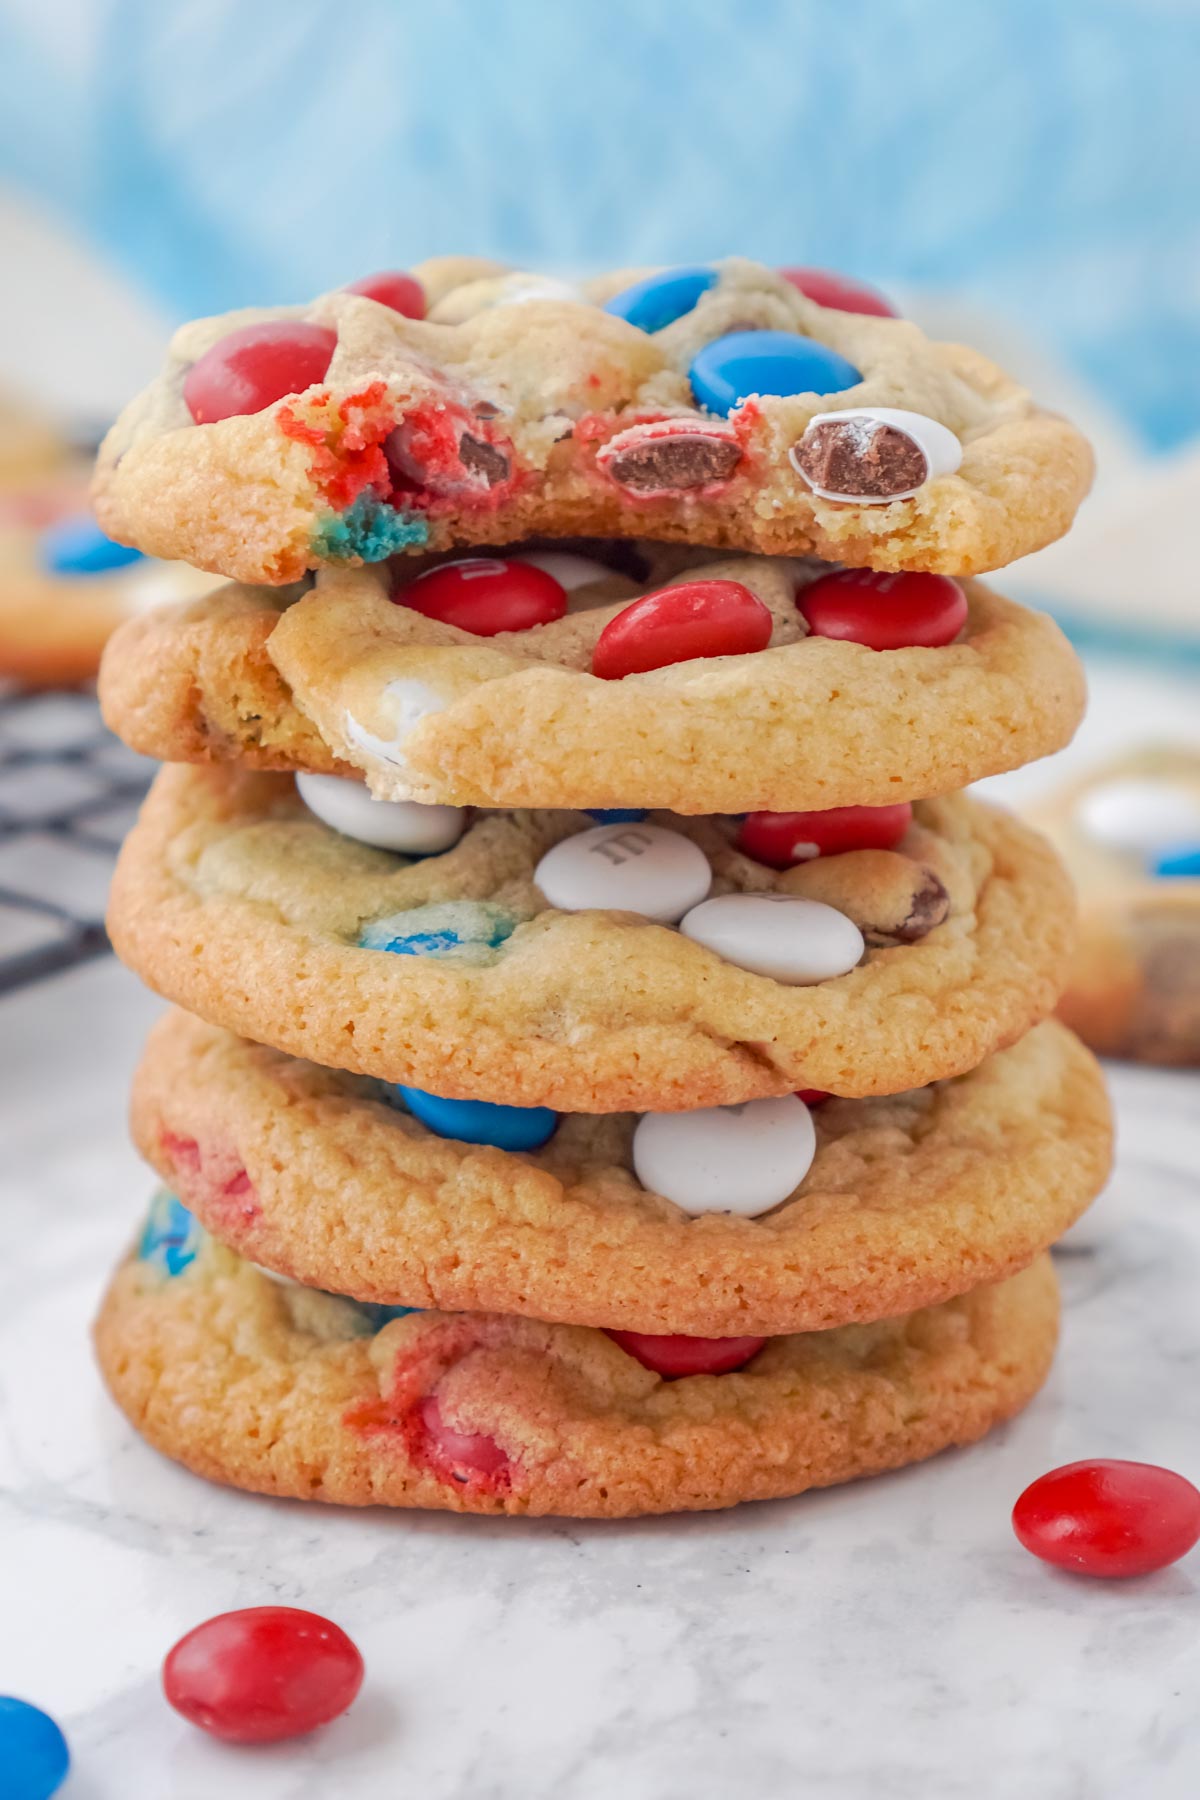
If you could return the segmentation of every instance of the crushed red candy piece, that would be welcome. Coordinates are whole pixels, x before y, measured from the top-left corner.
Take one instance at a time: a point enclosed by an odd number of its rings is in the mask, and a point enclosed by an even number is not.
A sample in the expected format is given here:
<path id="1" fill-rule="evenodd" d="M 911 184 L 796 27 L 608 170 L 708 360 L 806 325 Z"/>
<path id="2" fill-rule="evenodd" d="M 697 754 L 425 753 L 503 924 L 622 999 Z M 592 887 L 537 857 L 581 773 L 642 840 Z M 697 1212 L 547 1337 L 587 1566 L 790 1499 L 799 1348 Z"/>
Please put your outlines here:
<path id="1" fill-rule="evenodd" d="M 622 487 L 641 493 L 693 489 L 729 479 L 741 458 L 741 448 L 729 438 L 680 433 L 667 436 L 649 437 L 639 443 L 629 444 L 607 459 L 604 465 L 610 477 Z"/>
<path id="2" fill-rule="evenodd" d="M 384 446 L 393 492 L 428 499 L 479 489 L 480 480 L 489 493 L 511 479 L 512 463 L 508 450 L 483 436 L 478 428 L 487 416 L 442 405 L 431 404 L 413 410 L 389 433 Z"/>
<path id="3" fill-rule="evenodd" d="M 237 1215 L 247 1221 L 256 1218 L 260 1211 L 253 1182 L 233 1147 L 202 1147 L 197 1140 L 164 1130 L 160 1137 L 161 1149 L 172 1167 L 174 1181 L 181 1198 L 195 1207 L 211 1211 L 226 1209 L 232 1203 Z"/>
<path id="4" fill-rule="evenodd" d="M 510 459 L 502 450 L 491 443 L 465 432 L 459 439 L 459 454 L 464 468 L 471 472 L 483 475 L 489 486 L 494 486 L 508 479 L 511 469 Z"/>
<path id="5" fill-rule="evenodd" d="M 291 405 L 281 408 L 276 421 L 281 434 L 312 447 L 310 474 L 327 504 L 339 511 L 347 509 L 368 488 L 385 498 L 391 489 L 391 478 L 384 446 L 395 421 L 385 382 L 377 381 L 347 397 L 333 410 L 328 392 L 306 401 L 300 411 Z"/>

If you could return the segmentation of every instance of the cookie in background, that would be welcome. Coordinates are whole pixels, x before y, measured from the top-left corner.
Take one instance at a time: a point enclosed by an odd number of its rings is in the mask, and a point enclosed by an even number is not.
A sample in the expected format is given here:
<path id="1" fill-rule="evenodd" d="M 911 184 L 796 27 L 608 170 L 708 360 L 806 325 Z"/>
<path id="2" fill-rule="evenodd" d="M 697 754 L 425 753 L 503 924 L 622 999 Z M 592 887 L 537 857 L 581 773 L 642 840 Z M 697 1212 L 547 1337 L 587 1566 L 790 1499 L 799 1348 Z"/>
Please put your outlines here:
<path id="1" fill-rule="evenodd" d="M 94 679 L 106 639 L 127 618 L 165 601 L 198 597 L 212 585 L 210 578 L 182 564 L 165 564 L 113 543 L 92 519 L 87 497 L 91 449 L 72 442 L 35 411 L 8 393 L 0 393 L 0 675 L 31 687 L 73 686 Z"/>
<path id="2" fill-rule="evenodd" d="M 1030 821 L 1051 837 L 1077 885 L 1080 905 L 1079 938 L 1060 1015 L 1096 1052 L 1159 1065 L 1200 1066 L 1200 749 L 1162 746 L 1131 751 L 1075 780 L 1027 811 Z"/>

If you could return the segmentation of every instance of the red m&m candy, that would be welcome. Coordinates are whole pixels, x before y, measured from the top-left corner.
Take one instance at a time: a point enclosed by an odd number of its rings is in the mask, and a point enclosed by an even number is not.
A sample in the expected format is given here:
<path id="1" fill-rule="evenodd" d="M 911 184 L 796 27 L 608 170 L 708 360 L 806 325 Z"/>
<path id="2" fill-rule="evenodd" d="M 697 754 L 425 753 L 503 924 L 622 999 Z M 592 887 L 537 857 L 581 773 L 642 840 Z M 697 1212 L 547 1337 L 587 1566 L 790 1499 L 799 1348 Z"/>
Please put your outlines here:
<path id="1" fill-rule="evenodd" d="M 276 320 L 242 327 L 221 339 L 192 365 L 183 383 L 183 398 L 196 424 L 256 413 L 289 395 L 297 394 L 324 379 L 338 341 L 334 330 L 293 320 Z"/>
<path id="2" fill-rule="evenodd" d="M 796 1097 L 810 1108 L 821 1104 L 832 1097 L 829 1091 L 804 1089 L 796 1091 Z"/>
<path id="3" fill-rule="evenodd" d="M 831 271 L 806 267 L 781 268 L 780 274 L 803 294 L 821 306 L 849 312 L 885 317 L 898 317 L 896 310 L 885 297 L 873 288 Z"/>
<path id="4" fill-rule="evenodd" d="M 593 652 L 593 673 L 604 679 L 614 679 L 694 659 L 745 654 L 766 648 L 772 634 L 772 618 L 768 607 L 741 583 L 725 580 L 702 580 L 665 588 L 630 604 L 603 629 Z"/>
<path id="5" fill-rule="evenodd" d="M 343 291 L 368 297 L 411 319 L 423 319 L 426 311 L 426 297 L 421 284 L 411 275 L 398 271 L 383 271 L 348 284 Z"/>
<path id="6" fill-rule="evenodd" d="M 648 1369 L 666 1378 L 705 1374 L 715 1375 L 730 1372 L 743 1366 L 759 1352 L 767 1341 L 765 1337 L 710 1338 L 678 1335 L 662 1335 L 613 1330 L 607 1333 L 623 1350 Z"/>
<path id="7" fill-rule="evenodd" d="M 522 630 L 562 618 L 567 610 L 567 592 L 560 582 L 540 568 L 516 559 L 467 558 L 436 566 L 392 594 L 397 603 L 481 637 Z"/>
<path id="8" fill-rule="evenodd" d="M 423 1426 L 441 1461 L 452 1468 L 486 1476 L 496 1474 L 508 1464 L 508 1457 L 499 1444 L 488 1434 L 460 1432 L 446 1422 L 435 1397 L 429 1394 L 420 1404 L 419 1411 Z"/>
<path id="9" fill-rule="evenodd" d="M 860 643 L 877 651 L 912 647 L 939 647 L 951 643 L 967 622 L 967 603 L 960 585 L 949 577 L 930 573 L 884 573 L 867 570 L 844 570 L 822 577 L 800 591 L 796 603 L 814 635 Z"/>
<path id="10" fill-rule="evenodd" d="M 1076 1573 L 1106 1578 L 1122 1578 L 1149 1574 L 1178 1560 L 1200 1540 L 1200 1492 L 1182 1476 L 1159 1466 L 1126 1460 L 1098 1459 L 1067 1464 L 1042 1476 L 1022 1493 L 1011 1515 L 1015 1533 L 1024 1547 L 1043 1560 Z"/>
<path id="11" fill-rule="evenodd" d="M 903 837 L 912 822 L 912 804 L 904 802 L 882 807 L 848 806 L 824 810 L 787 813 L 757 812 L 747 814 L 736 839 L 737 848 L 757 861 L 781 870 L 820 856 L 867 848 L 892 849 Z"/>
<path id="12" fill-rule="evenodd" d="M 363 1679 L 363 1659 L 353 1642 L 338 1626 L 316 1614 L 285 1606 L 263 1606 L 220 1614 L 190 1631 L 171 1649 L 163 1665 L 163 1687 L 168 1702 L 189 1721 L 214 1736 L 238 1744 L 262 1743 L 300 1736 L 344 1714 L 356 1697 Z"/>

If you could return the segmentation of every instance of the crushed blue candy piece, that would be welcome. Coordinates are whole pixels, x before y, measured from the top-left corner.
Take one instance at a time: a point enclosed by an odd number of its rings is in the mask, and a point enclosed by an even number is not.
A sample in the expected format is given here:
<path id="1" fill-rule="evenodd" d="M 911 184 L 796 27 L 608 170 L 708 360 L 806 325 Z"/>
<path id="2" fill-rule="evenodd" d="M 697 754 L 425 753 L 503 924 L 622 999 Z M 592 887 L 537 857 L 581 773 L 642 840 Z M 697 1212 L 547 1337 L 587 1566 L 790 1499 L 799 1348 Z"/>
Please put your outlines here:
<path id="1" fill-rule="evenodd" d="M 364 948 L 414 956 L 466 955 L 476 960 L 503 944 L 516 928 L 517 920 L 507 910 L 485 902 L 453 901 L 432 903 L 398 912 L 368 923 L 362 930 L 358 942 Z"/>
<path id="2" fill-rule="evenodd" d="M 358 1302 L 359 1309 L 365 1316 L 376 1332 L 393 1320 L 404 1317 L 423 1310 L 411 1307 L 368 1302 Z"/>
<path id="3" fill-rule="evenodd" d="M 753 395 L 783 397 L 811 393 L 822 395 L 840 394 L 862 382 L 861 372 L 831 348 L 813 339 L 779 330 L 733 332 L 709 342 L 697 353 L 687 374 L 696 402 L 710 412 L 725 416 Z"/>
<path id="4" fill-rule="evenodd" d="M 1200 878 L 1200 846 L 1175 847 L 1161 854 L 1157 859 L 1154 866 L 1154 874 L 1160 877 L 1171 878 Z"/>
<path id="5" fill-rule="evenodd" d="M 36 1706 L 14 1697 L 0 1695 L 0 1792 L 6 1800 L 47 1800 L 59 1790 L 69 1770 L 70 1754 L 64 1734 L 52 1718 Z"/>
<path id="6" fill-rule="evenodd" d="M 106 535 L 90 515 L 80 514 L 59 521 L 44 530 L 39 538 L 39 558 L 43 569 L 52 574 L 85 576 L 104 575 L 145 559 L 139 550 L 118 544 Z"/>
<path id="7" fill-rule="evenodd" d="M 625 809 L 618 808 L 614 809 L 587 809 L 588 815 L 601 824 L 628 823 L 641 822 L 646 816 L 646 809 L 631 808 Z"/>
<path id="8" fill-rule="evenodd" d="M 379 562 L 403 550 L 421 547 L 429 540 L 429 526 L 424 518 L 397 510 L 369 491 L 361 494 L 345 512 L 324 514 L 317 520 L 311 539 L 312 554 L 322 561 L 341 562 L 359 558 L 366 563 Z"/>
<path id="9" fill-rule="evenodd" d="M 520 1151 L 540 1148 L 553 1134 L 558 1124 L 558 1113 L 546 1107 L 523 1108 L 479 1101 L 444 1098 L 413 1087 L 397 1085 L 396 1090 L 412 1114 L 437 1135 L 468 1143 L 493 1146 L 507 1151 Z"/>
<path id="10" fill-rule="evenodd" d="M 718 270 L 709 266 L 680 266 L 655 274 L 623 290 L 605 303 L 603 310 L 648 333 L 658 332 L 693 310 L 702 295 L 718 281 Z"/>
<path id="11" fill-rule="evenodd" d="M 203 1229 L 195 1218 L 172 1193 L 161 1191 L 153 1200 L 137 1250 L 139 1259 L 152 1264 L 169 1277 L 178 1276 L 194 1261 L 203 1240 Z"/>

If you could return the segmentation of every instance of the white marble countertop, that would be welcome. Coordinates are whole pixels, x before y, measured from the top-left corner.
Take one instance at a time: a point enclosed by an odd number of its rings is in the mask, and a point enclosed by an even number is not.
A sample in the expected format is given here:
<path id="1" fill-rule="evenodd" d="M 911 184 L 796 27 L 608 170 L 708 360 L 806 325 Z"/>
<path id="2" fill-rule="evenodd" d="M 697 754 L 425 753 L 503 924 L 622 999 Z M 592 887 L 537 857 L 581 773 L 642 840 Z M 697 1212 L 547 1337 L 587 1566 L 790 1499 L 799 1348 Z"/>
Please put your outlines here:
<path id="1" fill-rule="evenodd" d="M 1009 1506 L 1028 1480 L 1053 1465 L 1092 1453 L 1160 1460 L 1199 1481 L 1200 1083 L 1195 1076 L 1116 1070 L 1121 1129 L 1120 1171 L 1078 1247 L 1059 1255 L 1067 1302 L 1065 1345 L 1048 1389 L 1021 1420 L 976 1449 L 855 1487 L 725 1514 L 606 1525 L 355 1514 L 256 1499 L 208 1486 L 145 1449 L 102 1394 L 86 1331 L 104 1273 L 130 1234 L 150 1184 L 123 1137 L 124 1094 L 133 1058 L 156 1004 L 108 960 L 0 1004 L 3 1046 L 0 1303 L 0 1689 L 38 1702 L 65 1725 L 76 1761 L 63 1800 L 317 1800 L 421 1795 L 427 1800 L 738 1800 L 907 1800 L 1023 1796 L 1025 1800 L 1191 1800 L 1200 1786 L 1200 1557 L 1138 1584 L 1086 1584 L 1052 1572 L 1020 1551 L 1008 1527 Z M 159 1697 L 158 1664 L 178 1634 L 216 1611 L 263 1602 L 297 1603 L 336 1618 L 367 1658 L 368 1681 L 352 1714 L 312 1740 L 255 1752 L 227 1750 L 182 1723 Z"/>
<path id="2" fill-rule="evenodd" d="M 0 1687 L 46 1708 L 68 1731 L 75 1763 L 63 1800 L 395 1800 L 795 1800 L 1192 1800 L 1200 1790 L 1200 1555 L 1141 1583 L 1087 1584 L 1048 1570 L 1017 1547 L 1007 1514 L 1026 1482 L 1056 1464 L 1096 1453 L 1161 1461 L 1200 1482 L 1200 1076 L 1115 1069 L 1120 1161 L 1112 1187 L 1058 1258 L 1067 1301 L 1063 1350 L 1046 1391 L 1020 1420 L 976 1449 L 856 1487 L 714 1515 L 609 1525 L 346 1513 L 244 1496 L 205 1485 L 143 1447 L 102 1392 L 86 1334 L 104 1277 L 135 1228 L 152 1183 L 124 1138 L 125 1089 L 155 1002 L 109 959 L 0 1001 Z M 161 1657 L 184 1630 L 223 1609 L 272 1602 L 298 1604 L 336 1618 L 361 1646 L 368 1680 L 352 1713 L 312 1740 L 237 1752 L 203 1737 L 168 1710 L 157 1687 Z M 1194 687 L 1099 671 L 1092 714 L 1068 765 L 1150 735 L 1196 736 Z M 1017 797 L 1051 777 L 1044 765 L 1005 785 Z"/>

